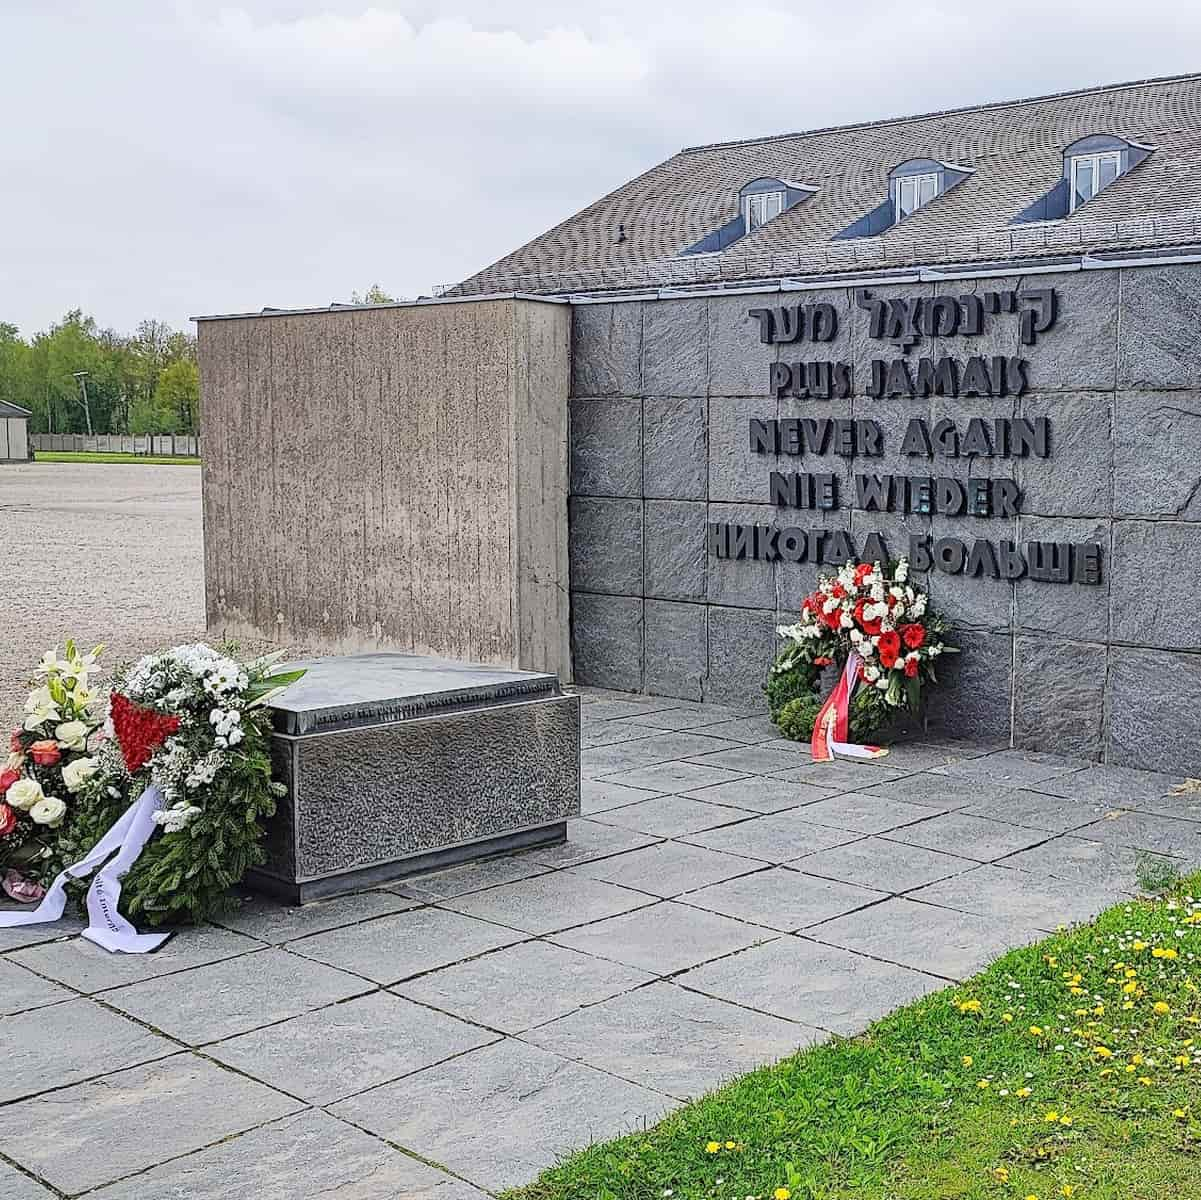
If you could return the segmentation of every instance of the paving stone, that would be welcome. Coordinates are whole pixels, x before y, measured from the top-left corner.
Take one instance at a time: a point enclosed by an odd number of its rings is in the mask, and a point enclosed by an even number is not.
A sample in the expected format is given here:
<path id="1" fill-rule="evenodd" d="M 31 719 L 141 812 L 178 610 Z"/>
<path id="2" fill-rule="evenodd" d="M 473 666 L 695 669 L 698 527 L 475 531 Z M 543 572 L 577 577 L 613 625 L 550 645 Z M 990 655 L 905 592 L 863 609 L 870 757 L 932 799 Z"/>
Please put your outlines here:
<path id="1" fill-rule="evenodd" d="M 585 723 L 619 720 L 644 720 L 659 714 L 672 711 L 670 699 L 619 699 L 611 696 L 603 699 L 590 699 L 583 705 L 582 718 Z"/>
<path id="2" fill-rule="evenodd" d="M 445 900 L 445 906 L 462 913 L 528 933 L 540 935 L 617 915 L 646 905 L 650 898 L 637 892 L 598 881 L 598 877 L 586 877 L 575 872 L 556 871 L 549 874 Z M 630 857 L 622 854 L 618 859 L 605 859 L 588 869 L 603 869 L 604 864 Z M 632 854 L 647 853 L 636 850 Z"/>
<path id="3" fill-rule="evenodd" d="M 80 932 L 84 927 L 83 921 L 72 916 L 56 922 L 8 928 L 0 928 L 0 954 L 28 946 L 56 941 L 67 940 Z M 0 905 L 0 911 L 23 911 L 25 907 L 5 903 Z"/>
<path id="4" fill-rule="evenodd" d="M 608 858 L 572 869 L 571 875 L 582 874 L 664 898 L 673 897 L 700 887 L 756 869 L 759 865 L 746 858 L 671 841 Z"/>
<path id="5" fill-rule="evenodd" d="M 687 836 L 685 842 L 773 863 L 784 863 L 821 849 L 825 849 L 857 839 L 860 835 L 812 824 L 803 820 L 803 809 L 758 817 L 734 825 Z"/>
<path id="6" fill-rule="evenodd" d="M 334 1114 L 427 1158 L 492 1191 L 525 1184 L 573 1150 L 656 1121 L 673 1103 L 662 1095 L 524 1043 L 507 1040 L 336 1105 Z"/>
<path id="7" fill-rule="evenodd" d="M 400 995 L 483 1026 L 517 1034 L 651 981 L 654 975 L 545 942 L 535 941 L 511 947 L 421 977 L 391 989 Z"/>
<path id="8" fill-rule="evenodd" d="M 980 802 L 982 791 L 979 782 L 963 780 L 933 772 L 924 772 L 874 786 L 860 788 L 866 795 L 896 800 L 946 812 L 962 809 Z"/>
<path id="9" fill-rule="evenodd" d="M 615 721 L 583 723 L 580 733 L 580 747 L 586 749 L 609 745 L 616 745 L 648 736 L 649 731 L 644 727 L 639 727 Z"/>
<path id="10" fill-rule="evenodd" d="M 708 481 L 707 444 L 707 402 L 701 398 L 670 398 L 648 397 L 643 402 L 644 448 L 642 483 L 644 496 L 651 497 L 702 500 L 706 499 Z"/>
<path id="11" fill-rule="evenodd" d="M 121 1071 L 16 1105 L 0 1107 L 0 1142 L 6 1154 L 62 1191 L 72 1195 L 108 1183 L 295 1111 L 300 1106 L 292 1099 L 190 1054 L 180 1054 L 170 1059 Z"/>
<path id="12" fill-rule="evenodd" d="M 769 932 L 717 915 L 668 901 L 648 908 L 554 936 L 555 943 L 592 955 L 662 975 L 670 974 L 770 938 Z"/>
<path id="13" fill-rule="evenodd" d="M 1143 812 L 1127 811 L 1113 814 L 1075 831 L 1075 836 L 1083 839 L 1100 841 L 1112 845 L 1155 852 L 1180 858 L 1190 866 L 1201 864 L 1201 825 L 1195 822 L 1179 820 Z"/>
<path id="14" fill-rule="evenodd" d="M 692 731 L 733 741 L 740 739 L 715 732 L 715 727 L 721 723 L 743 719 L 740 710 L 713 705 L 690 703 L 679 707 L 631 718 L 639 724 L 651 728 L 666 731 Z"/>
<path id="15" fill-rule="evenodd" d="M 923 741 L 889 743 L 887 756 L 879 763 L 888 769 L 907 773 L 927 771 L 937 767 L 948 766 L 988 752 L 984 747 L 974 747 L 969 744 L 940 743 Z"/>
<path id="16" fill-rule="evenodd" d="M 1108 811 L 1106 805 L 1072 796 L 1065 797 L 1024 790 L 1004 790 L 993 793 L 979 803 L 960 810 L 962 814 L 989 818 L 1020 826 L 1060 833 L 1079 828 L 1096 820 Z"/>
<path id="17" fill-rule="evenodd" d="M 0 1072 L 0 1104 L 80 1082 L 85 1079 L 176 1053 L 179 1048 L 165 1039 L 87 999 L 75 999 L 59 1004 L 3 1017 L 3 1068 Z"/>
<path id="18" fill-rule="evenodd" d="M 780 931 L 792 932 L 881 900 L 883 893 L 841 882 L 804 874 L 792 868 L 775 867 L 705 887 L 688 894 L 682 901 L 694 906 Z"/>
<path id="19" fill-rule="evenodd" d="M 307 1200 L 326 1195 L 353 1200 L 487 1200 L 484 1192 L 395 1150 L 374 1137 L 317 1110 L 309 1110 L 193 1153 L 92 1193 L 96 1200 L 226 1200 L 232 1198 L 283 1200 Z"/>
<path id="20" fill-rule="evenodd" d="M 931 810 L 927 807 L 860 793 L 848 793 L 806 805 L 802 816 L 805 821 L 834 828 L 872 834 L 884 832 L 931 818 Z"/>
<path id="21" fill-rule="evenodd" d="M 1140 800 L 1135 806 L 1138 810 L 1179 819 L 1201 822 L 1201 792 L 1185 792 L 1177 794 L 1168 794 L 1156 799 Z"/>
<path id="22" fill-rule="evenodd" d="M 434 873 L 406 878 L 395 886 L 399 892 L 428 901 L 436 901 L 544 874 L 553 868 L 532 858 L 527 854 L 514 854 L 473 862 Z"/>
<path id="23" fill-rule="evenodd" d="M 790 865 L 796 870 L 890 892 L 903 892 L 976 867 L 974 861 L 918 847 L 872 837 L 802 857 Z"/>
<path id="24" fill-rule="evenodd" d="M 646 767 L 637 768 L 607 776 L 610 780 L 624 785 L 671 793 L 691 791 L 704 787 L 740 779 L 740 773 L 729 769 L 692 762 L 671 761 Z"/>
<path id="25" fill-rule="evenodd" d="M 834 919 L 807 931 L 807 936 L 826 943 L 950 979 L 962 980 L 977 972 L 1012 947 L 1038 940 L 1042 932 L 1030 923 L 1011 918 L 1000 920 L 924 905 L 905 898 L 892 898 L 872 907 Z"/>
<path id="26" fill-rule="evenodd" d="M 1068 880 L 1080 884 L 1130 892 L 1137 891 L 1138 864 L 1141 852 L 1131 848 L 1098 841 L 1090 841 L 1074 835 L 1062 835 L 1033 848 L 999 860 L 997 866 L 1030 872 L 1035 875 Z M 1179 860 L 1169 859 L 1181 866 Z"/>
<path id="27" fill-rule="evenodd" d="M 750 949 L 684 973 L 676 979 L 679 985 L 744 1006 L 847 1036 L 861 1033 L 866 1026 L 896 1008 L 945 986 L 945 982 L 923 973 L 794 936 L 786 936 L 768 944 Z"/>
<path id="28" fill-rule="evenodd" d="M 641 689 L 643 682 L 643 621 L 644 603 L 641 596 L 616 596 L 573 591 L 571 595 L 571 635 L 574 673 L 577 680 L 590 684 L 628 689 Z"/>
<path id="29" fill-rule="evenodd" d="M 584 751 L 581 755 L 582 773 L 589 778 L 607 777 L 623 772 L 685 758 L 689 756 L 737 748 L 737 744 L 684 731 L 666 732 L 625 744 Z"/>
<path id="30" fill-rule="evenodd" d="M 825 786 L 789 782 L 775 778 L 749 777 L 724 783 L 686 790 L 688 796 L 707 802 L 719 803 L 761 813 L 772 813 L 806 805 L 841 792 L 841 788 L 831 783 Z"/>
<path id="31" fill-rule="evenodd" d="M 210 926 L 183 928 L 154 954 L 136 955 L 114 954 L 92 943 L 78 938 L 50 943 L 15 951 L 10 957 L 37 972 L 81 992 L 92 993 L 165 975 L 261 949 L 262 943 L 234 932 Z"/>
<path id="32" fill-rule="evenodd" d="M 933 814 L 928 821 L 889 832 L 888 839 L 973 859 L 980 862 L 989 862 L 1037 844 L 1048 837 L 1047 831 L 1012 825 L 1005 822 L 967 815 L 961 812 Z"/>
<path id="33" fill-rule="evenodd" d="M 705 765 L 723 767 L 741 774 L 771 775 L 776 772 L 793 770 L 802 765 L 795 751 L 774 749 L 763 745 L 756 745 L 693 757 L 691 761 L 699 762 Z"/>
<path id="34" fill-rule="evenodd" d="M 0 959 L 0 1017 L 52 1004 L 72 998 L 73 993 L 53 983 L 41 978 L 18 963 Z"/>
<path id="35" fill-rule="evenodd" d="M 54 1200 L 54 1194 L 26 1175 L 0 1160 L 0 1195 L 7 1200 Z"/>
<path id="36" fill-rule="evenodd" d="M 233 1036 L 371 991 L 373 985 L 356 976 L 289 953 L 279 948 L 194 969 L 180 976 L 166 976 L 103 993 L 103 1001 L 177 1039 L 194 1046 Z"/>
<path id="37" fill-rule="evenodd" d="M 725 739 L 730 741 L 754 744 L 778 740 L 781 732 L 765 715 L 724 721 L 703 727 L 703 732 L 708 735 Z"/>
<path id="38" fill-rule="evenodd" d="M 356 923 L 363 920 L 412 907 L 414 902 L 390 891 L 366 891 L 352 895 L 300 906 L 286 905 L 267 897 L 249 896 L 243 899 L 239 908 L 219 918 L 217 923 L 226 928 L 243 933 L 265 943 L 278 945 L 302 936 Z"/>
<path id="39" fill-rule="evenodd" d="M 799 764 L 789 769 L 776 772 L 774 777 L 790 782 L 801 783 L 824 789 L 827 795 L 866 789 L 903 778 L 909 772 L 873 763 L 859 763 L 842 760 L 835 760 L 831 762 Z"/>
<path id="40" fill-rule="evenodd" d="M 1041 782 L 1035 787 L 1038 792 L 1099 803 L 1110 808 L 1125 807 L 1147 807 L 1147 802 L 1158 802 L 1170 797 L 1173 788 L 1183 783 L 1182 777 L 1105 764 L 1092 766 L 1068 776 Z"/>
<path id="41" fill-rule="evenodd" d="M 800 1047 L 825 1039 L 822 1031 L 754 1012 L 662 982 L 622 995 L 543 1026 L 525 1036 L 527 1040 L 572 1060 L 580 1061 L 684 1100 L 702 1095 L 738 1075 L 790 1055 Z"/>
<path id="42" fill-rule="evenodd" d="M 614 398 L 610 399 L 576 399 L 570 403 L 570 491 L 573 496 L 640 497 L 642 485 L 642 402 L 638 399 Z"/>
<path id="43" fill-rule="evenodd" d="M 690 833 L 744 819 L 747 815 L 745 810 L 728 806 L 713 804 L 679 795 L 664 795 L 608 811 L 601 819 L 606 823 L 661 837 L 668 837 Z"/>
<path id="44" fill-rule="evenodd" d="M 305 957 L 357 974 L 380 984 L 389 984 L 522 940 L 521 933 L 463 915 L 433 908 L 422 908 L 339 930 L 313 935 L 290 944 L 290 950 Z"/>
<path id="45" fill-rule="evenodd" d="M 1075 882 L 1037 877 L 1025 872 L 991 866 L 982 866 L 911 892 L 908 898 L 1004 921 L 1012 918 L 1052 933 L 1061 925 L 1087 921 L 1122 898 L 1122 893 L 1099 886 L 1082 886 Z"/>
<path id="46" fill-rule="evenodd" d="M 596 814 L 643 801 L 659 794 L 655 792 L 642 789 L 637 789 L 602 780 L 584 779 L 581 783 L 581 807 L 584 815 Z"/>
<path id="47" fill-rule="evenodd" d="M 398 1078 L 495 1040 L 497 1035 L 384 991 L 306 1014 L 208 1047 L 205 1052 L 220 1062 L 309 1103 L 324 1105 Z"/>
<path id="48" fill-rule="evenodd" d="M 1017 750 L 1004 750 L 935 769 L 933 773 L 988 783 L 992 785 L 1019 788 L 1035 785 L 1048 780 L 1070 776 L 1090 764 L 1086 760 L 1033 751 Z"/>
<path id="49" fill-rule="evenodd" d="M 568 822 L 568 840 L 564 843 L 530 850 L 528 857 L 552 867 L 563 867 L 591 861 L 652 844 L 656 839 L 650 836 L 594 821 L 578 819 Z"/>

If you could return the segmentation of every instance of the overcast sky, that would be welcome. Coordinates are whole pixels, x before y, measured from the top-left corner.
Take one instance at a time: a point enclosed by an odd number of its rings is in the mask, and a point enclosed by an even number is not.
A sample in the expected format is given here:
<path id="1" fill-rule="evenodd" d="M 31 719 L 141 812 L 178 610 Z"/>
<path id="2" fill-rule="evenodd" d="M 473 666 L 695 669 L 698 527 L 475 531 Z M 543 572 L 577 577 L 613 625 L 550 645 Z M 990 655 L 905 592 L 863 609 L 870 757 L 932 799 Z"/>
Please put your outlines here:
<path id="1" fill-rule="evenodd" d="M 32 334 L 77 305 L 121 331 L 152 315 L 181 327 L 192 314 L 328 303 L 377 282 L 394 294 L 416 296 L 484 266 L 685 145 L 817 127 L 1201 68 L 1201 7 L 1168 0 L 1006 3 L 704 0 L 668 5 L 626 0 L 504 2 L 496 0 L 0 0 L 0 104 L 5 115 L 0 180 L 0 316 Z"/>

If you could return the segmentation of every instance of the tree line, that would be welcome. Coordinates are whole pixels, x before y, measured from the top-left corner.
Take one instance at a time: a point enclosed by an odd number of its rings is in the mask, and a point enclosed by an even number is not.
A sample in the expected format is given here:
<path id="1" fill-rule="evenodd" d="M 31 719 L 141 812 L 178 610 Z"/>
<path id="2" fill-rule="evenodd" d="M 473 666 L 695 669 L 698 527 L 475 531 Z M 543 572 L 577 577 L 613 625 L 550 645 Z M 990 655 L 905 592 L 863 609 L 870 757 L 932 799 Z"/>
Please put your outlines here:
<path id="1" fill-rule="evenodd" d="M 0 321 L 0 399 L 31 410 L 30 432 L 117 434 L 194 434 L 198 429 L 200 392 L 195 337 L 155 320 L 142 321 L 131 336 L 98 327 L 95 319 L 76 308 L 47 330 L 24 339 L 15 325 Z"/>

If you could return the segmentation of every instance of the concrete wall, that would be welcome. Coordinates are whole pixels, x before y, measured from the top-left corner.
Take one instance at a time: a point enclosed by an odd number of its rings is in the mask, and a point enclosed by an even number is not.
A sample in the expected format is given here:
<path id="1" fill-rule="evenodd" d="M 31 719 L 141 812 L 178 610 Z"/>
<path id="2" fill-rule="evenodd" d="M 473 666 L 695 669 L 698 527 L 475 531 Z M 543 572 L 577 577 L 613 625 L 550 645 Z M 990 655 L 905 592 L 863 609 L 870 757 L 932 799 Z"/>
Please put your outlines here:
<path id="1" fill-rule="evenodd" d="M 29 436 L 35 451 L 56 452 L 83 452 L 116 453 L 194 457 L 200 455 L 200 439 L 192 435 L 97 435 L 40 433 Z"/>
<path id="2" fill-rule="evenodd" d="M 574 306 L 571 429 L 571 574 L 575 668 L 579 682 L 725 704 L 756 705 L 780 620 L 792 620 L 817 571 L 806 565 L 708 558 L 706 522 L 731 521 L 884 532 L 892 554 L 904 549 L 909 532 L 946 536 L 1102 542 L 1105 552 L 1101 587 L 1002 581 L 932 573 L 926 582 L 934 604 L 955 623 L 963 655 L 945 667 L 945 685 L 932 697 L 931 716 L 965 733 L 1014 739 L 1016 745 L 1201 774 L 1201 645 L 1190 613 L 1201 586 L 1201 266 L 1182 264 L 874 288 L 882 297 L 952 294 L 1027 286 L 1059 290 L 1059 321 L 1032 346 L 1018 346 L 1016 318 L 995 318 L 985 337 L 941 339 L 936 354 L 1020 354 L 1029 360 L 1029 390 L 1019 398 L 870 400 L 865 391 L 870 359 L 901 354 L 867 337 L 869 313 L 855 306 L 848 290 Z M 839 512 L 784 514 L 766 502 L 769 460 L 748 452 L 749 417 L 803 416 L 872 417 L 885 428 L 889 455 L 860 470 L 922 472 L 895 452 L 909 416 L 1048 416 L 1053 448 L 1049 459 L 939 462 L 937 474 L 1007 474 L 1023 488 L 1022 516 L 1002 519 Z M 776 358 L 846 360 L 854 365 L 854 395 L 850 400 L 809 401 L 769 399 L 768 364 Z M 836 305 L 840 330 L 832 344 L 763 345 L 746 310 L 754 305 L 820 301 Z M 856 465 L 828 456 L 782 469 L 838 471 L 847 485 Z"/>
<path id="3" fill-rule="evenodd" d="M 207 617 L 211 630 L 337 651 L 385 647 L 570 674 L 566 526 L 569 309 L 561 304 L 506 299 L 199 322 L 204 456 L 203 486 Z"/>

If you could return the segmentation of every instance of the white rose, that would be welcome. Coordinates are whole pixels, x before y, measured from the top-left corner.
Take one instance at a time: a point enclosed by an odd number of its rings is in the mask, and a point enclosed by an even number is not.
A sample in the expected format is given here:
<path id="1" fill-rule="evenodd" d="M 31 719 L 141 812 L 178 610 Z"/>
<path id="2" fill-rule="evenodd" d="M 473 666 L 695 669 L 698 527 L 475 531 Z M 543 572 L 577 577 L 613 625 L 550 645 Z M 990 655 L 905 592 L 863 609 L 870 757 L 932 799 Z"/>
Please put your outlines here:
<path id="1" fill-rule="evenodd" d="M 37 824 L 55 827 L 61 824 L 66 813 L 66 805 L 61 799 L 51 796 L 47 796 L 38 801 L 29 811 L 30 818 Z"/>
<path id="2" fill-rule="evenodd" d="M 56 739 L 61 747 L 68 750 L 81 750 L 85 748 L 88 731 L 87 725 L 80 721 L 70 721 L 57 725 L 55 732 Z"/>
<path id="3" fill-rule="evenodd" d="M 95 758 L 79 758 L 67 763 L 62 770 L 63 783 L 72 794 L 79 792 L 86 782 L 90 778 L 96 773 L 98 765 Z"/>
<path id="4" fill-rule="evenodd" d="M 35 780 L 26 778 L 19 780 L 10 786 L 5 796 L 6 802 L 13 808 L 24 811 L 28 811 L 43 799 L 44 795 L 41 785 Z"/>

